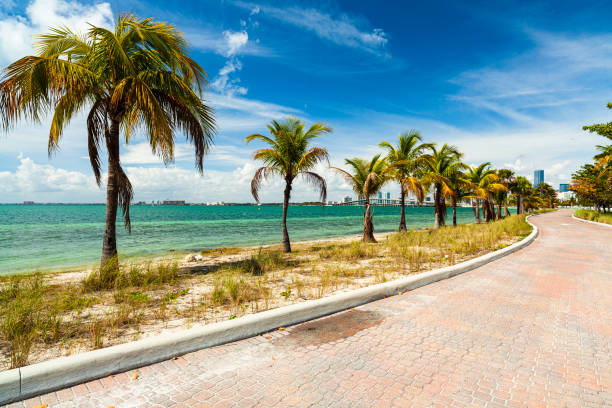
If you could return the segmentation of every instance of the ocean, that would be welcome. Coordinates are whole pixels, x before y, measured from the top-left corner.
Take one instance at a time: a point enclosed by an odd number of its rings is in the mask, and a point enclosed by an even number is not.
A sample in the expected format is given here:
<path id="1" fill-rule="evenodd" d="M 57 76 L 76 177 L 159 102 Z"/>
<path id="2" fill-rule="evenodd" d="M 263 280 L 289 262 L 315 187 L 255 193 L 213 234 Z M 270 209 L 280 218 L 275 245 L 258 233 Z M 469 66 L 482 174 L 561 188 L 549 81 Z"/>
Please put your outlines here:
<path id="1" fill-rule="evenodd" d="M 245 206 L 135 206 L 131 207 L 132 233 L 128 235 L 122 224 L 117 226 L 119 255 L 125 259 L 145 259 L 210 248 L 234 246 L 253 246 L 280 243 L 282 206 Z M 54 271 L 81 267 L 97 263 L 100 258 L 106 208 L 102 205 L 0 205 L 0 275 L 36 271 Z M 290 237 L 293 242 L 362 233 L 362 207 L 347 207 L 293 206 L 289 208 L 288 223 Z M 375 207 L 374 223 L 376 232 L 394 231 L 398 228 L 400 207 Z M 406 207 L 408 228 L 424 227 L 433 225 L 433 207 Z M 473 222 L 472 208 L 458 208 L 458 222 Z"/>

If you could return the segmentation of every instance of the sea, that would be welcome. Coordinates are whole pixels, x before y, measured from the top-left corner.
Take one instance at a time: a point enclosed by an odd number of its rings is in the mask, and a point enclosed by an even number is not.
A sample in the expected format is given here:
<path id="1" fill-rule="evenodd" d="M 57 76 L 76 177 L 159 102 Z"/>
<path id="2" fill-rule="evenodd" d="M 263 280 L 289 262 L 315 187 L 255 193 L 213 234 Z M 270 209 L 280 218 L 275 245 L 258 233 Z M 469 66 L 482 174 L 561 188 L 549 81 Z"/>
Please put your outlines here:
<path id="1" fill-rule="evenodd" d="M 122 259 L 141 260 L 177 255 L 209 248 L 255 246 L 279 243 L 281 238 L 281 221 L 282 207 L 274 205 L 196 206 L 185 205 L 165 206 L 136 205 L 131 207 L 132 231 L 129 235 L 123 227 L 122 221 L 118 219 L 118 250 Z M 38 271 L 47 272 L 76 269 L 94 265 L 99 261 L 105 224 L 105 205 L 82 205 L 50 204 L 18 205 L 0 205 L 0 275 Z M 292 242 L 337 237 L 361 233 L 363 208 L 346 206 L 290 206 L 288 213 L 288 229 Z M 374 207 L 374 223 L 376 232 L 395 231 L 399 226 L 400 207 Z M 418 228 L 432 226 L 433 220 L 433 207 L 406 207 L 406 219 L 408 228 Z M 458 208 L 458 223 L 473 222 L 472 208 Z"/>

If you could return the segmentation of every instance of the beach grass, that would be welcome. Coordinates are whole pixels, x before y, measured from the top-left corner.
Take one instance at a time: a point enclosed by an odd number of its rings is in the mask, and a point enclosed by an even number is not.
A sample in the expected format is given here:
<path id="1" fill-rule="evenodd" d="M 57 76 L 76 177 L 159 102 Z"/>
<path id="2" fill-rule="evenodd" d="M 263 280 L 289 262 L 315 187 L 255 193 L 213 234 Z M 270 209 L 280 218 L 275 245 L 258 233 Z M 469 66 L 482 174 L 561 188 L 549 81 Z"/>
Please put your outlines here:
<path id="1" fill-rule="evenodd" d="M 591 221 L 599 222 L 601 223 L 612 224 L 612 213 L 599 213 L 593 210 L 579 209 L 574 212 L 574 216 Z"/>
<path id="2" fill-rule="evenodd" d="M 156 333 L 169 327 L 178 328 L 236 318 L 243 315 L 329 295 L 340 291 L 354 289 L 453 264 L 511 244 L 525 236 L 531 231 L 523 216 L 512 216 L 502 220 L 483 224 L 471 224 L 390 234 L 380 238 L 378 243 L 365 243 L 355 240 L 344 240 L 295 244 L 293 253 L 284 254 L 279 247 L 251 249 L 237 248 L 209 251 L 202 268 L 182 267 L 175 262 L 128 265 L 118 268 L 116 264 L 97 269 L 76 280 L 63 281 L 60 274 L 46 275 L 38 274 L 10 276 L 0 279 L 0 350 L 2 357 L 2 369 L 17 367 L 51 358 L 126 342 Z"/>

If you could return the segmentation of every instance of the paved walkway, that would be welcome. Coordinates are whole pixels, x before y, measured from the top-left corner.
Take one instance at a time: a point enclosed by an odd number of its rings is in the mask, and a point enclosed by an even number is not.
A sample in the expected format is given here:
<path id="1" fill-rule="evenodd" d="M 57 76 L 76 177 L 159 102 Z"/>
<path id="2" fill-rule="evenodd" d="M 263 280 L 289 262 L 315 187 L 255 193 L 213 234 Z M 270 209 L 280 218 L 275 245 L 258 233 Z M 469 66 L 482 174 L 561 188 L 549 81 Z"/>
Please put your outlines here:
<path id="1" fill-rule="evenodd" d="M 189 354 L 183 357 L 43 396 L 42 402 L 54 406 L 105 407 L 109 406 L 176 407 L 423 407 L 427 406 L 452 407 L 612 407 L 612 233 L 611 229 L 574 221 L 567 210 L 531 218 L 542 230 L 536 242 L 524 250 L 465 274 L 332 316 L 292 327 L 287 330 Z M 30 405 L 42 403 L 37 397 L 24 403 Z"/>

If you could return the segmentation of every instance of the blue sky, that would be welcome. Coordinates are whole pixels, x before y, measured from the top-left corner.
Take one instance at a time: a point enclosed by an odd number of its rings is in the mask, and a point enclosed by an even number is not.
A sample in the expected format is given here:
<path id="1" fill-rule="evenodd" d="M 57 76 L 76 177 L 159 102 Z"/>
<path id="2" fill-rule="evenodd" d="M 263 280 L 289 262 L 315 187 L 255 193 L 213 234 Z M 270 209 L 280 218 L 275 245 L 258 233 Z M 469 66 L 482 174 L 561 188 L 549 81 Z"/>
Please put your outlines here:
<path id="1" fill-rule="evenodd" d="M 142 17 L 152 16 L 177 25 L 191 44 L 194 58 L 208 71 L 210 84 L 204 96 L 215 109 L 219 128 L 215 147 L 205 162 L 205 174 L 200 176 L 194 171 L 192 150 L 179 135 L 176 160 L 166 167 L 152 154 L 141 136 L 122 148 L 122 161 L 135 188 L 136 200 L 183 199 L 190 201 L 251 201 L 248 184 L 257 166 L 249 157 L 255 146 L 245 146 L 242 138 L 252 132 L 263 132 L 268 121 L 294 115 L 307 122 L 324 121 L 335 129 L 319 141 L 330 150 L 332 163 L 341 166 L 344 157 L 371 156 L 379 151 L 377 144 L 383 140 L 395 141 L 400 132 L 417 128 L 426 141 L 456 144 L 465 154 L 465 161 L 471 165 L 490 160 L 497 167 L 508 167 L 531 178 L 535 168 L 545 168 L 547 181 L 554 185 L 568 181 L 572 172 L 594 154 L 594 148 L 601 140 L 580 130 L 584 124 L 611 119 L 605 105 L 611 98 L 612 35 L 608 30 L 612 4 L 604 1 L 504 2 L 483 1 L 387 2 L 351 1 L 321 1 L 313 2 L 183 1 L 180 8 L 165 1 L 135 1 L 5 0 L 0 7 L 0 66 L 32 52 L 33 36 L 54 25 L 65 24 L 81 31 L 87 24 L 110 25 L 117 11 L 131 11 Z M 88 163 L 83 116 L 79 116 L 67 130 L 60 152 L 48 159 L 46 144 L 49 120 L 40 125 L 22 123 L 0 138 L 0 202 L 41 201 L 103 202 L 105 194 L 94 183 Z M 329 183 L 329 198 L 335 200 L 351 191 L 339 176 L 321 168 Z M 280 201 L 281 183 L 270 179 L 262 194 L 263 201 Z M 294 190 L 295 201 L 316 199 L 313 189 L 300 184 Z M 397 186 L 386 189 L 396 194 Z"/>

